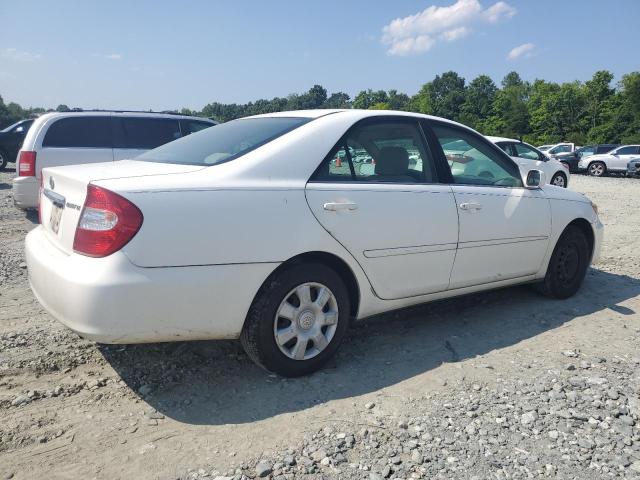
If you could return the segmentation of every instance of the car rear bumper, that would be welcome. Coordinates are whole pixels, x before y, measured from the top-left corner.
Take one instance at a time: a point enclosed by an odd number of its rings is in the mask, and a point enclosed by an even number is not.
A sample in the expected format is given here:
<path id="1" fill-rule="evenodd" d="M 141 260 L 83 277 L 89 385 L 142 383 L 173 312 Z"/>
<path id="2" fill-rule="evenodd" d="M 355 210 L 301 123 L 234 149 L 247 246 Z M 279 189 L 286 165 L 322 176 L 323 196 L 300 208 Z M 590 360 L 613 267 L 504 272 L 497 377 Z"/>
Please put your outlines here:
<path id="1" fill-rule="evenodd" d="M 83 337 L 102 343 L 135 343 L 206 339 L 238 338 L 248 310 L 255 294 L 264 280 L 278 264 L 256 264 L 147 268 L 137 267 L 130 262 L 124 253 L 119 252 L 104 258 L 92 258 L 77 254 L 68 254 L 60 250 L 49 241 L 42 227 L 37 227 L 28 234 L 26 240 L 26 256 L 31 287 L 36 297 L 46 310 L 62 323 Z"/>
<path id="2" fill-rule="evenodd" d="M 38 204 L 39 188 L 39 182 L 36 177 L 17 177 L 13 179 L 12 187 L 14 203 L 17 207 L 24 209 L 37 208 Z"/>

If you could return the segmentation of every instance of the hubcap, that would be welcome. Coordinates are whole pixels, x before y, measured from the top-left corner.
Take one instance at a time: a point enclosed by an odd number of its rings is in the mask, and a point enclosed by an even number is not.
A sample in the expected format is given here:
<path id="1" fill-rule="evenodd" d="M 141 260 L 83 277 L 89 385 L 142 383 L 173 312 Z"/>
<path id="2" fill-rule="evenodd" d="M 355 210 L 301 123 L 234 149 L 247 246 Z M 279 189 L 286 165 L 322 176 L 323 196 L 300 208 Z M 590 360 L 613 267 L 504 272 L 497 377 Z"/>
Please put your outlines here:
<path id="1" fill-rule="evenodd" d="M 563 187 L 565 186 L 565 181 L 563 176 L 559 174 L 553 179 L 553 185 Z"/>
<path id="2" fill-rule="evenodd" d="M 281 352 L 289 358 L 296 360 L 308 360 L 318 355 L 327 348 L 335 333 L 339 316 L 337 299 L 329 288 L 319 283 L 309 282 L 298 286 L 289 292 L 279 306 L 274 319 L 274 337 Z"/>

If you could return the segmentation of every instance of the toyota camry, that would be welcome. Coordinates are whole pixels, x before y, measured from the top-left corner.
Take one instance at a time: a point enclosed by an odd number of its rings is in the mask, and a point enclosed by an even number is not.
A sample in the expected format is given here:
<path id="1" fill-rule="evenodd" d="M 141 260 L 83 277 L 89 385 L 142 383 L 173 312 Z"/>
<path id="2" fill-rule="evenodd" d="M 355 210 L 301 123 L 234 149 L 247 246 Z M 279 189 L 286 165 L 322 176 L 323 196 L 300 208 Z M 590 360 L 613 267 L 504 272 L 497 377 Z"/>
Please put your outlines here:
<path id="1" fill-rule="evenodd" d="M 565 299 L 578 291 L 589 266 L 598 256 L 603 230 L 595 205 L 582 194 L 547 184 L 542 170 L 523 171 L 506 153 L 472 129 L 444 119 L 403 112 L 346 110 L 318 110 L 275 113 L 234 120 L 161 146 L 132 160 L 43 169 L 40 201 L 41 225 L 27 235 L 26 251 L 31 287 L 38 300 L 53 316 L 83 337 L 107 344 L 208 339 L 239 339 L 250 357 L 264 368 L 290 377 L 316 371 L 335 353 L 352 321 L 397 308 L 515 284 L 530 283 L 547 296 Z"/>

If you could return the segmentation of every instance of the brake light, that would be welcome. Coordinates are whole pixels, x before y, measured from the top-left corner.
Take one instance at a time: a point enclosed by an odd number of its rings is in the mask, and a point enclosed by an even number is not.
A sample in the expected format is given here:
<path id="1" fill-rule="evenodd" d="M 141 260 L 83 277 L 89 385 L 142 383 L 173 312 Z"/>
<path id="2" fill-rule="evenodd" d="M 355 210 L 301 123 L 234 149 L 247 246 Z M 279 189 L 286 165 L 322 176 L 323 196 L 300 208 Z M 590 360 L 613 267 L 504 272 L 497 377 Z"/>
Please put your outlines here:
<path id="1" fill-rule="evenodd" d="M 143 221 L 142 212 L 133 203 L 121 196 L 104 188 L 93 185 L 89 185 L 87 189 L 87 195 L 75 234 L 73 249 L 77 253 L 93 257 L 105 257 L 119 250 L 131 240 L 139 230 Z"/>
<path id="2" fill-rule="evenodd" d="M 20 176 L 36 176 L 36 151 L 20 151 L 18 162 L 19 163 L 18 174 Z"/>

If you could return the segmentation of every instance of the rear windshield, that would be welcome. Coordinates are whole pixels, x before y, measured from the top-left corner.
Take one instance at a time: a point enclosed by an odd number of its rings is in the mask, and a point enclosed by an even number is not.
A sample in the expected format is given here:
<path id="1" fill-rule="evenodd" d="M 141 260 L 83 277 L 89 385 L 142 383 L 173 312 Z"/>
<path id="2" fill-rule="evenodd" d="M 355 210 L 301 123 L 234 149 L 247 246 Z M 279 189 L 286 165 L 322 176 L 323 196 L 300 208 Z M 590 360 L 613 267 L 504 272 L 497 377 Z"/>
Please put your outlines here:
<path id="1" fill-rule="evenodd" d="M 236 120 L 214 126 L 149 151 L 139 156 L 135 160 L 162 163 L 185 164 L 210 166 L 235 159 L 277 138 L 310 121 L 310 118 L 290 117 L 267 117 L 263 118 L 252 118 Z"/>

